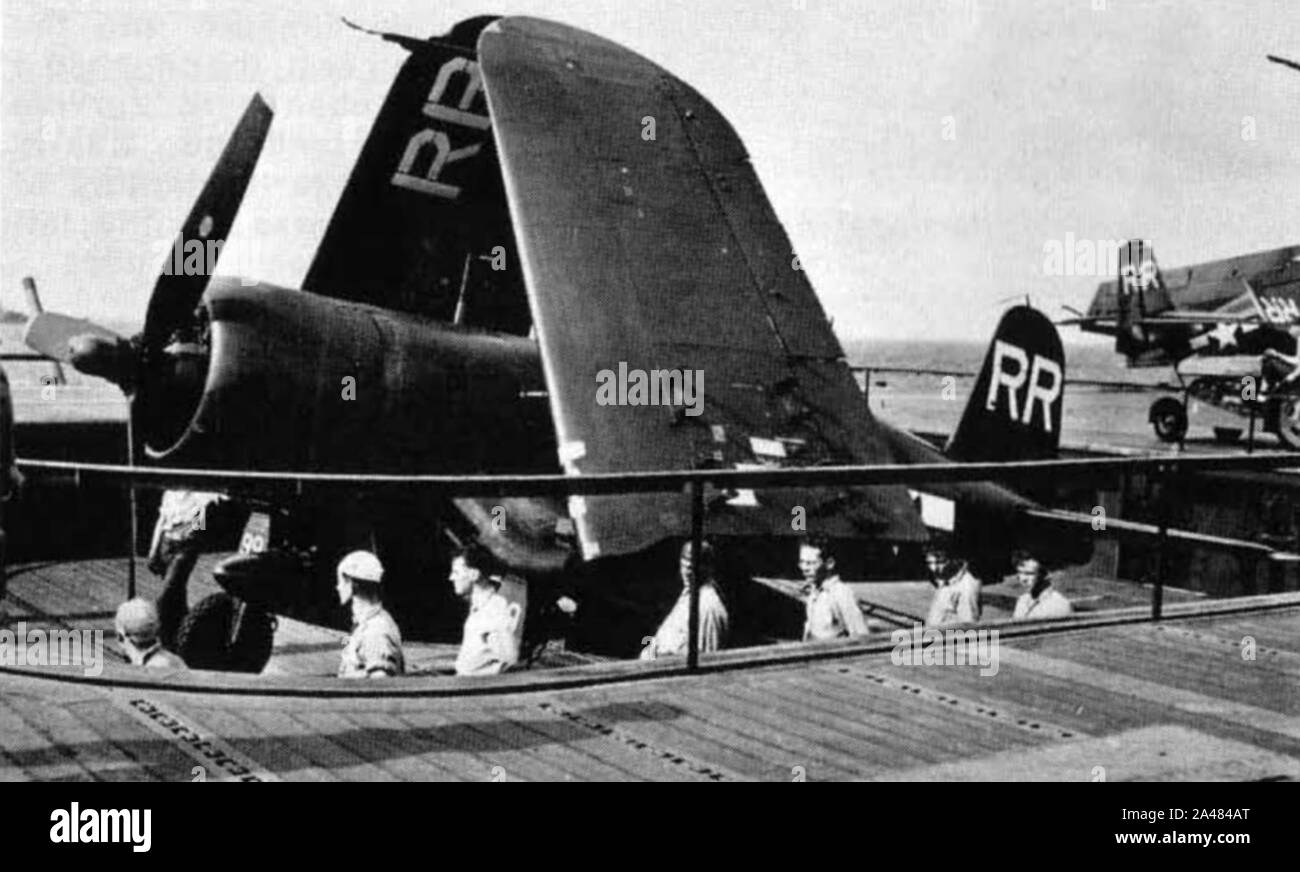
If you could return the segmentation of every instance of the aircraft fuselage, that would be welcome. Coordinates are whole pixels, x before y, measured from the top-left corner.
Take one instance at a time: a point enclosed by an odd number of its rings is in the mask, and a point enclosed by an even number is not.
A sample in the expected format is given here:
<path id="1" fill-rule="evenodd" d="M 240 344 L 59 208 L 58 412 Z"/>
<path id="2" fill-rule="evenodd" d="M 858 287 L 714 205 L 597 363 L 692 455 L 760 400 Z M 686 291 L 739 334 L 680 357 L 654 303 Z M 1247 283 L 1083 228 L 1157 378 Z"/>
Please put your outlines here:
<path id="1" fill-rule="evenodd" d="M 204 374 L 178 380 L 176 367 L 160 366 L 137 400 L 149 454 L 170 464 L 265 470 L 305 470 L 408 473 L 459 473 L 556 470 L 555 448 L 537 346 L 525 337 L 469 330 L 407 313 L 266 285 L 216 278 L 201 303 L 211 328 Z M 167 403 L 155 402 L 150 393 L 167 395 Z"/>

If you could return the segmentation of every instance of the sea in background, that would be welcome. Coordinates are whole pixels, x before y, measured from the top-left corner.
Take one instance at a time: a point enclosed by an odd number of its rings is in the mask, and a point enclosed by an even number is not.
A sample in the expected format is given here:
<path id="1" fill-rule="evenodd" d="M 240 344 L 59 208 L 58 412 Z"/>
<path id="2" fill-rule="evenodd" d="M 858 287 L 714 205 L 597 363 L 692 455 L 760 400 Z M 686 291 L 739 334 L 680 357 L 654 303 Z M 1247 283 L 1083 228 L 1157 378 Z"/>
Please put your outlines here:
<path id="1" fill-rule="evenodd" d="M 891 368 L 915 368 L 951 370 L 974 373 L 978 370 L 989 347 L 989 341 L 872 339 L 868 340 L 848 340 L 844 344 L 847 357 L 852 364 Z M 1125 366 L 1124 360 L 1109 343 L 1070 343 L 1063 335 L 1067 380 L 1120 381 L 1148 385 L 1173 379 L 1170 367 L 1130 369 Z"/>

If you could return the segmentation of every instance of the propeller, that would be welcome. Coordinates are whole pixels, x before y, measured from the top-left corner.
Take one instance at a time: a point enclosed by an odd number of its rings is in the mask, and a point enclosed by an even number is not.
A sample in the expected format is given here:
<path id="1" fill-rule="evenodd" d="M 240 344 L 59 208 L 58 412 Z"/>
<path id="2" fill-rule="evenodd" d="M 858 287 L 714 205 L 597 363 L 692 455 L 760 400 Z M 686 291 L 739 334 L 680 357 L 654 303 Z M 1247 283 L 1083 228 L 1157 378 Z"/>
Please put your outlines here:
<path id="1" fill-rule="evenodd" d="M 260 94 L 255 93 L 178 234 L 172 250 L 187 251 L 186 246 L 196 242 L 204 248 L 203 268 L 194 274 L 172 274 L 168 263 L 158 278 L 147 308 L 142 343 L 146 357 L 159 351 L 174 330 L 190 323 L 216 264 L 206 257 L 210 241 L 224 243 L 236 216 L 265 141 L 273 116 L 273 110 Z"/>
<path id="2" fill-rule="evenodd" d="M 122 338 L 113 331 L 94 322 L 57 313 L 41 313 L 29 320 L 22 339 L 30 349 L 56 361 L 71 362 L 75 355 L 70 341 L 84 336 L 116 342 Z"/>
<path id="3" fill-rule="evenodd" d="M 93 322 L 56 313 L 39 313 L 29 324 L 23 339 L 32 350 L 57 360 L 68 361 L 81 372 L 111 380 L 129 394 L 145 381 L 149 373 L 165 361 L 168 343 L 177 331 L 195 322 L 194 313 L 211 277 L 258 160 L 273 117 L 273 110 L 261 94 L 254 94 L 175 239 L 172 251 L 191 252 L 195 243 L 202 249 L 200 268 L 189 273 L 168 257 L 153 289 L 146 312 L 143 334 L 131 340 Z"/>
<path id="4" fill-rule="evenodd" d="M 22 339 L 29 348 L 57 362 L 70 363 L 80 372 L 108 379 L 121 386 L 129 394 L 134 387 L 128 376 L 134 369 L 130 342 L 113 331 L 94 322 L 57 313 L 40 312 L 29 322 Z"/>

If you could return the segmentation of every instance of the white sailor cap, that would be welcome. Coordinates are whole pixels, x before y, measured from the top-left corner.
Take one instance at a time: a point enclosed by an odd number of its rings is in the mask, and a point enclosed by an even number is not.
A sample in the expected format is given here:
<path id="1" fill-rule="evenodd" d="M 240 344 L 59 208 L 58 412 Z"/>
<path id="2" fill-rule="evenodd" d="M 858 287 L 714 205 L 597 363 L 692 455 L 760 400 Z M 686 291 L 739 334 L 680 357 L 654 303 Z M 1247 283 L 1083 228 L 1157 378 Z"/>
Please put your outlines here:
<path id="1" fill-rule="evenodd" d="M 338 565 L 338 573 L 354 580 L 378 583 L 382 582 L 383 568 L 378 558 L 372 552 L 361 550 L 350 553 L 342 559 Z"/>

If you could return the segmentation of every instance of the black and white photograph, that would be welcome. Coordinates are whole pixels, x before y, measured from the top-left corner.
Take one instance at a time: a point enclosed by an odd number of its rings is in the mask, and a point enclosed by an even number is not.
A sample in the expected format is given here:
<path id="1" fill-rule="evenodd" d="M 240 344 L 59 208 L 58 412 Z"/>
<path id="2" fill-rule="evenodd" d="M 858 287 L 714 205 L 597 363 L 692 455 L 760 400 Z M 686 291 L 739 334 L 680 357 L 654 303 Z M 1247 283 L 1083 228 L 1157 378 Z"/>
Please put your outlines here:
<path id="1" fill-rule="evenodd" d="M 0 28 L 0 780 L 37 782 L 518 781 L 1265 782 L 1300 780 L 1300 14 L 1292 0 L 574 0 L 518 0 L 494 6 L 422 0 L 3 0 Z M 1231 793 L 1131 803 L 1097 819 L 1096 843 L 1249 846 L 1261 818 Z M 110 842 L 150 851 L 150 815 L 66 790 L 33 837 L 51 847 Z"/>

